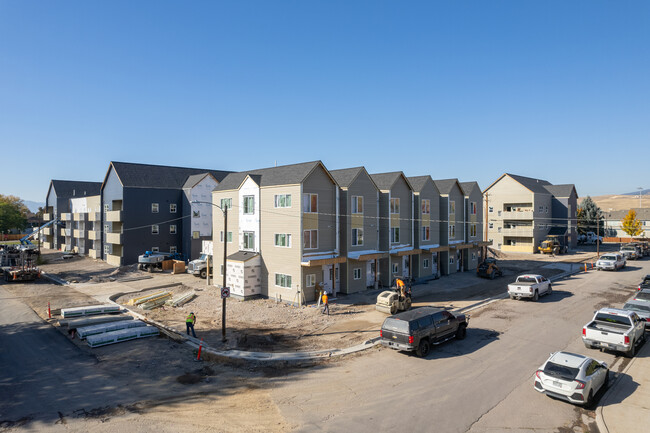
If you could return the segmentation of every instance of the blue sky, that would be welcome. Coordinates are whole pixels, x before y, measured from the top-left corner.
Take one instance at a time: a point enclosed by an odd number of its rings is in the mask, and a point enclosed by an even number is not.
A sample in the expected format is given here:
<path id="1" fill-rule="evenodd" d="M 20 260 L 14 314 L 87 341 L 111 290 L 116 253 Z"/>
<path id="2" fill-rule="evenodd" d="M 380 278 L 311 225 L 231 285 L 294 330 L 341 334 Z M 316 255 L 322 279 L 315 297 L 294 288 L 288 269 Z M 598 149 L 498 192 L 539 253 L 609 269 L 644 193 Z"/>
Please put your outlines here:
<path id="1" fill-rule="evenodd" d="M 27 200 L 44 201 L 50 179 L 102 180 L 110 160 L 231 170 L 235 171 L 321 159 L 330 170 L 363 165 L 372 173 L 401 170 L 407 174 L 478 181 L 483 189 L 505 172 L 546 179 L 554 184 L 575 183 L 580 196 L 628 192 L 650 185 L 647 167 L 650 151 L 650 2 L 646 1 L 337 1 L 58 1 L 0 0 L 0 148 L 4 157 L 0 175 L 0 193 L 18 195 Z"/>

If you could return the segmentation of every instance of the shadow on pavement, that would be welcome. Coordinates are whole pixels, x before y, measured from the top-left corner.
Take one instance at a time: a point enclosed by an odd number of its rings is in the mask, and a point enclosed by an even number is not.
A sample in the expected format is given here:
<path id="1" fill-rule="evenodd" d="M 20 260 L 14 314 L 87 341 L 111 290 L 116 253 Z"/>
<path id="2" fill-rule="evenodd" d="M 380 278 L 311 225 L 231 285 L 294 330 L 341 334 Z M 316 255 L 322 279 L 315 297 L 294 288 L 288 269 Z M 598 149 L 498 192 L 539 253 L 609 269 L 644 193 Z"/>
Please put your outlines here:
<path id="1" fill-rule="evenodd" d="M 498 340 L 500 333 L 494 330 L 479 328 L 471 328 L 471 326 L 467 328 L 467 337 L 463 340 L 459 340 L 453 339 L 438 345 L 433 345 L 429 354 L 425 359 L 431 360 L 436 359 L 442 359 L 467 355 L 475 352 L 481 349 L 491 343 Z M 410 356 L 416 356 L 414 351 Z"/>
<path id="2" fill-rule="evenodd" d="M 548 303 L 559 302 L 567 298 L 574 296 L 573 293 L 567 291 L 561 290 L 556 290 L 554 289 L 551 294 L 541 297 L 538 302 L 541 303 Z"/>

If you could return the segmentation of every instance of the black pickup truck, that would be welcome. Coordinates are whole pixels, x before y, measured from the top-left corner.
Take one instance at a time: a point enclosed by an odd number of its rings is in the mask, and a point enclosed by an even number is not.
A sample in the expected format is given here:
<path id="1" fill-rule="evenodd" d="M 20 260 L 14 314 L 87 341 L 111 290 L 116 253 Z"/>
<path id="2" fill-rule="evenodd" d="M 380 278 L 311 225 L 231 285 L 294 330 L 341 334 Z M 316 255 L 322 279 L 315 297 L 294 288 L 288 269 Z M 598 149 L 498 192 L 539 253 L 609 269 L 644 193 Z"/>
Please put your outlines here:
<path id="1" fill-rule="evenodd" d="M 455 313 L 439 308 L 429 307 L 422 307 L 400 313 L 386 318 L 381 328 L 380 335 L 382 345 L 398 350 L 409 351 L 415 351 L 418 356 L 423 357 L 427 355 L 432 345 L 439 344 L 452 338 L 464 339 L 469 321 L 469 317 L 463 314 Z"/>

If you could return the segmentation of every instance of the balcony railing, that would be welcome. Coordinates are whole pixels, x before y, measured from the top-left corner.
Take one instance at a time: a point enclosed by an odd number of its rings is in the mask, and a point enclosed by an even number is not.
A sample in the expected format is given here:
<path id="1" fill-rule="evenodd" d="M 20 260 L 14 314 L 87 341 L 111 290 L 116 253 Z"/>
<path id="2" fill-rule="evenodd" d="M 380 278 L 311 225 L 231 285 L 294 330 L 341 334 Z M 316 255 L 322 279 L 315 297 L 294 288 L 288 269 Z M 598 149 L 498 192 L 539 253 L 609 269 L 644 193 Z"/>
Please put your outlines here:
<path id="1" fill-rule="evenodd" d="M 504 236 L 519 237 L 534 237 L 534 228 L 531 226 L 524 227 L 503 228 L 500 233 Z"/>
<path id="2" fill-rule="evenodd" d="M 117 266 L 121 266 L 121 257 L 116 255 L 108 254 L 106 257 L 106 262 L 110 265 Z"/>
<path id="3" fill-rule="evenodd" d="M 43 235 L 44 235 L 48 236 L 53 234 L 53 229 L 50 227 L 45 227 L 47 228 L 43 228 L 42 231 Z"/>
<path id="4" fill-rule="evenodd" d="M 72 213 L 62 213 L 61 216 L 61 220 L 64 221 L 72 221 Z"/>
<path id="5" fill-rule="evenodd" d="M 114 211 L 110 211 L 106 212 L 105 222 L 118 222 L 122 221 L 122 211 L 118 210 Z"/>
<path id="6" fill-rule="evenodd" d="M 112 244 L 122 244 L 122 234 L 118 233 L 107 233 L 106 236 L 106 242 Z"/>
<path id="7" fill-rule="evenodd" d="M 43 216 L 43 221 L 46 222 L 51 220 L 53 215 L 51 214 L 53 213 L 44 213 Z"/>
<path id="8" fill-rule="evenodd" d="M 60 235 L 62 236 L 66 236 L 71 237 L 72 235 L 72 229 L 66 228 L 61 228 L 60 231 Z"/>
<path id="9" fill-rule="evenodd" d="M 85 236 L 85 230 L 74 229 L 74 237 L 77 238 L 84 238 Z"/>
<path id="10" fill-rule="evenodd" d="M 90 221 L 100 221 L 101 217 L 101 213 L 99 212 L 88 212 L 87 215 L 87 220 Z"/>
<path id="11" fill-rule="evenodd" d="M 514 220 L 532 220 L 534 217 L 534 213 L 531 209 L 531 211 L 512 211 L 508 212 L 504 211 L 501 213 L 501 217 L 505 220 L 507 219 Z"/>
<path id="12" fill-rule="evenodd" d="M 101 240 L 101 232 L 98 230 L 89 230 L 88 233 L 88 239 L 91 240 L 98 241 L 96 240 Z"/>
<path id="13" fill-rule="evenodd" d="M 90 249 L 88 252 L 89 257 L 96 259 L 101 259 L 101 250 L 97 249 Z"/>
<path id="14" fill-rule="evenodd" d="M 87 215 L 87 213 L 74 213 L 73 216 L 73 220 L 76 221 L 86 221 Z"/>

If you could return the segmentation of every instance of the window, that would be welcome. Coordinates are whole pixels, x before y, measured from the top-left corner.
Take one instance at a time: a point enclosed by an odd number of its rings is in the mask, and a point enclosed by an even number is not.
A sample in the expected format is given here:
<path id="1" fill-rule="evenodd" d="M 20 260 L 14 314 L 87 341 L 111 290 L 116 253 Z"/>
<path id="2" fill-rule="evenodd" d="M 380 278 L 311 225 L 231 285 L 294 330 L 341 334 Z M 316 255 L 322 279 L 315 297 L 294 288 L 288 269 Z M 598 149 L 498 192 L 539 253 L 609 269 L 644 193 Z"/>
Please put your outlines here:
<path id="1" fill-rule="evenodd" d="M 104 204 L 104 212 L 108 212 L 109 210 L 109 204 Z"/>
<path id="2" fill-rule="evenodd" d="M 231 209 L 232 207 L 232 198 L 225 198 L 220 200 L 220 206 L 222 210 Z"/>
<path id="3" fill-rule="evenodd" d="M 489 206 L 491 207 L 488 207 L 488 212 L 491 213 L 493 212 L 493 207 Z"/>
<path id="4" fill-rule="evenodd" d="M 159 203 L 152 203 L 151 206 L 151 212 L 154 213 L 158 213 L 159 211 Z"/>
<path id="5" fill-rule="evenodd" d="M 477 225 L 475 224 L 471 224 L 470 227 L 470 237 L 476 237 L 477 235 Z"/>
<path id="6" fill-rule="evenodd" d="M 310 274 L 306 275 L 306 287 L 315 287 L 316 275 L 314 274 Z"/>
<path id="7" fill-rule="evenodd" d="M 427 269 L 428 267 L 429 269 L 430 263 L 429 259 L 423 259 L 423 268 Z"/>
<path id="8" fill-rule="evenodd" d="M 318 212 L 318 194 L 303 194 L 303 213 L 314 213 Z"/>
<path id="9" fill-rule="evenodd" d="M 318 248 L 318 230 L 305 230 L 303 233 L 303 248 L 306 249 L 314 249 Z"/>
<path id="10" fill-rule="evenodd" d="M 400 228 L 398 227 L 392 227 L 390 230 L 390 242 L 393 243 L 399 243 L 400 241 Z"/>
<path id="11" fill-rule="evenodd" d="M 350 212 L 353 214 L 363 214 L 363 197 L 361 196 L 352 196 L 351 207 L 352 211 Z"/>
<path id="12" fill-rule="evenodd" d="M 424 227 L 422 227 L 422 241 L 429 241 L 430 239 L 430 227 L 428 226 Z"/>
<path id="13" fill-rule="evenodd" d="M 398 263 L 392 263 L 392 274 L 394 275 L 398 274 L 399 270 L 399 266 Z"/>
<path id="14" fill-rule="evenodd" d="M 199 218 L 200 216 L 200 211 L 196 210 L 195 212 L 193 209 L 192 214 L 194 218 Z"/>
<path id="15" fill-rule="evenodd" d="M 255 247 L 255 238 L 254 240 L 255 235 L 254 232 L 249 232 L 245 231 L 244 233 L 243 231 L 243 249 L 246 250 L 253 250 Z"/>
<path id="16" fill-rule="evenodd" d="M 494 225 L 491 221 L 488 225 L 489 228 L 492 229 Z"/>
<path id="17" fill-rule="evenodd" d="M 422 201 L 421 208 L 421 212 L 423 215 L 426 214 L 430 214 L 430 200 L 428 199 L 423 199 Z"/>
<path id="18" fill-rule="evenodd" d="M 244 196 L 243 199 L 243 212 L 245 215 L 249 215 L 254 213 L 254 196 Z"/>
<path id="19" fill-rule="evenodd" d="M 170 253 L 177 253 L 177 247 L 175 246 L 170 246 Z"/>
<path id="20" fill-rule="evenodd" d="M 232 231 L 229 231 L 228 233 L 228 237 L 227 241 L 228 243 L 232 243 L 232 238 L 233 234 Z M 223 242 L 224 234 L 224 232 L 222 231 L 220 231 L 220 242 Z"/>
<path id="21" fill-rule="evenodd" d="M 498 227 L 498 232 L 501 233 L 502 227 Z"/>
<path id="22" fill-rule="evenodd" d="M 176 213 L 177 211 L 177 205 L 172 203 L 173 204 L 170 204 L 169 212 L 172 213 Z"/>
<path id="23" fill-rule="evenodd" d="M 274 195 L 274 206 L 277 208 L 290 208 L 291 206 L 291 194 L 282 194 L 278 195 Z"/>
<path id="24" fill-rule="evenodd" d="M 291 234 L 275 234 L 275 246 L 284 247 L 291 247 Z"/>
<path id="25" fill-rule="evenodd" d="M 477 207 L 476 202 L 470 202 L 470 214 L 475 215 L 476 215 L 477 211 Z"/>
<path id="26" fill-rule="evenodd" d="M 104 253 L 106 254 L 110 254 L 110 246 L 108 245 L 104 245 Z"/>
<path id="27" fill-rule="evenodd" d="M 105 224 L 104 227 L 104 232 L 106 233 L 110 233 L 110 226 L 109 224 Z"/>
<path id="28" fill-rule="evenodd" d="M 358 246 L 363 245 L 363 229 L 352 229 L 352 245 L 354 246 Z"/>
<path id="29" fill-rule="evenodd" d="M 170 228 L 170 234 L 176 234 L 177 228 L 177 226 L 175 225 L 170 225 L 169 230 Z"/>
<path id="30" fill-rule="evenodd" d="M 449 258 L 449 264 L 452 264 L 453 266 L 454 262 L 454 258 L 455 257 L 451 256 Z"/>
<path id="31" fill-rule="evenodd" d="M 193 231 L 192 236 L 193 239 L 199 239 L 200 237 L 200 231 Z"/>
<path id="32" fill-rule="evenodd" d="M 548 213 L 548 206 L 545 206 L 545 213 Z"/>
<path id="33" fill-rule="evenodd" d="M 474 252 L 472 252 L 471 257 L 472 257 L 472 261 L 475 261 L 476 259 L 476 253 Z"/>
<path id="34" fill-rule="evenodd" d="M 455 201 L 451 201 L 450 199 L 449 204 L 449 214 L 455 214 Z"/>
<path id="35" fill-rule="evenodd" d="M 360 280 L 362 276 L 362 272 L 361 268 L 354 268 L 353 271 L 353 279 L 356 280 Z"/>
<path id="36" fill-rule="evenodd" d="M 449 238 L 455 238 L 455 225 L 451 224 L 449 226 Z"/>
<path id="37" fill-rule="evenodd" d="M 152 247 L 151 251 L 154 252 L 159 252 L 159 247 Z"/>
<path id="38" fill-rule="evenodd" d="M 154 234 L 158 234 L 159 232 L 159 225 L 152 225 L 151 228 L 151 233 Z"/>
<path id="39" fill-rule="evenodd" d="M 400 199 L 398 198 L 391 198 L 390 201 L 390 213 L 393 214 L 399 214 L 400 212 Z"/>
<path id="40" fill-rule="evenodd" d="M 539 212 L 542 213 L 543 211 L 543 206 L 539 206 Z"/>
<path id="41" fill-rule="evenodd" d="M 275 285 L 281 287 L 287 288 L 291 288 L 291 278 L 293 278 L 289 275 L 283 274 L 275 274 Z"/>

